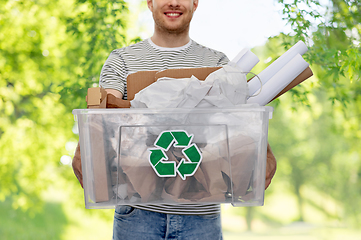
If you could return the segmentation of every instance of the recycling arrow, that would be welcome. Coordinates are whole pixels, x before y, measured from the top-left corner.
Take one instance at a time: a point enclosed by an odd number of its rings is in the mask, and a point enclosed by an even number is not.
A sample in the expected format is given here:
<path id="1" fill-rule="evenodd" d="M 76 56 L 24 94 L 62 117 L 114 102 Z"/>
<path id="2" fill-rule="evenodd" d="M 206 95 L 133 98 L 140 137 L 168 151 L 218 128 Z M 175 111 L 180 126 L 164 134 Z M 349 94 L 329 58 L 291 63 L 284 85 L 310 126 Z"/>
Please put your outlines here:
<path id="1" fill-rule="evenodd" d="M 187 176 L 192 176 L 197 170 L 201 162 L 202 158 L 201 153 L 195 143 L 191 144 L 192 138 L 193 140 L 193 135 L 189 135 L 186 131 L 182 130 L 174 130 L 172 131 L 165 131 L 160 134 L 156 140 L 154 144 L 157 148 L 152 148 L 148 150 L 152 153 L 149 156 L 149 161 L 154 170 L 159 177 L 175 177 L 177 172 L 182 179 L 185 180 Z M 168 151 L 172 145 L 179 148 L 184 147 L 182 152 L 186 159 L 182 158 L 178 166 L 176 166 L 176 162 L 172 161 L 167 161 L 168 159 L 164 151 Z"/>
<path id="2" fill-rule="evenodd" d="M 190 136 L 184 131 L 172 131 L 171 135 L 172 134 L 176 142 L 175 148 L 176 147 L 184 147 L 188 146 L 191 141 L 193 137 L 192 135 Z"/>
<path id="3" fill-rule="evenodd" d="M 177 171 L 180 176 L 183 180 L 185 180 L 187 176 L 192 176 L 196 171 L 197 170 L 202 159 L 202 156 L 198 148 L 195 144 L 192 144 L 191 146 L 181 151 L 183 152 L 183 153 L 186 157 L 188 161 L 187 163 L 183 158 L 177 168 Z"/>
<path id="4" fill-rule="evenodd" d="M 162 132 L 164 133 L 160 134 L 155 143 L 155 146 L 165 149 L 167 151 L 170 147 L 172 144 L 174 140 L 174 138 L 171 132 Z"/>

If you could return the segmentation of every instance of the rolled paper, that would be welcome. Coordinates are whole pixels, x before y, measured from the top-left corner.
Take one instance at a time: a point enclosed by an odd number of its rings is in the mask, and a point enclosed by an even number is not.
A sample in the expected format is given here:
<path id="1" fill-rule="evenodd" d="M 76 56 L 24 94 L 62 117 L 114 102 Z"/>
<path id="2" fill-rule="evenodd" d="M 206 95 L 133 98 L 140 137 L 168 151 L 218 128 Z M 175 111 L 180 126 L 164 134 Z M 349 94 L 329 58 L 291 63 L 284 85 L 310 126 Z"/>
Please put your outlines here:
<path id="1" fill-rule="evenodd" d="M 273 98 L 292 82 L 295 78 L 303 72 L 309 65 L 302 57 L 300 54 L 298 54 L 282 68 L 265 84 L 263 86 L 259 94 L 253 97 L 250 97 L 247 101 L 247 103 L 257 103 L 263 106 L 270 102 Z"/>
<path id="2" fill-rule="evenodd" d="M 253 67 L 259 62 L 259 58 L 252 52 L 248 49 L 244 48 L 238 54 L 231 62 L 235 64 L 244 72 L 250 72 Z"/>
<path id="3" fill-rule="evenodd" d="M 260 73 L 259 72 L 258 76 L 261 80 L 263 86 L 264 85 L 281 69 L 298 54 L 302 55 L 309 50 L 308 49 L 304 42 L 300 41 L 299 41 L 287 51 Z M 252 96 L 253 95 L 261 88 L 261 84 L 258 78 L 254 78 L 248 82 L 249 91 L 249 95 Z"/>

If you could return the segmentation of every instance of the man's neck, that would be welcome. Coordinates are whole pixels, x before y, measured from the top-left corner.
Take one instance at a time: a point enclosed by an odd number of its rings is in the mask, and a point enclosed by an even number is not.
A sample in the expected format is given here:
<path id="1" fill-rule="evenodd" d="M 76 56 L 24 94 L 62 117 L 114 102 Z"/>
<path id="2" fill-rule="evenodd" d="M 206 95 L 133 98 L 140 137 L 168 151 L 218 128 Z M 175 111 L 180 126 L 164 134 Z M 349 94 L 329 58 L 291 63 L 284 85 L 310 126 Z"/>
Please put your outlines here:
<path id="1" fill-rule="evenodd" d="M 171 48 L 180 47 L 186 45 L 190 40 L 189 34 L 160 34 L 154 33 L 154 34 L 151 38 L 152 42 L 158 46 L 167 48 Z"/>

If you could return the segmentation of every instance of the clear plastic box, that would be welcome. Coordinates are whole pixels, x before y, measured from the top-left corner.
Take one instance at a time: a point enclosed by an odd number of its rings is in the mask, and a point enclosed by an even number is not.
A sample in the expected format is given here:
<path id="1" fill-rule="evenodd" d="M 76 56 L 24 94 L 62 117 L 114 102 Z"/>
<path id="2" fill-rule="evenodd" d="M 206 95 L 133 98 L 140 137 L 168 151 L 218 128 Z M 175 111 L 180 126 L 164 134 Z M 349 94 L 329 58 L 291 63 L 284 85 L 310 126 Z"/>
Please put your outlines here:
<path id="1" fill-rule="evenodd" d="M 86 208 L 113 208 L 117 205 L 127 205 L 169 203 L 231 203 L 235 206 L 262 206 L 264 201 L 264 194 L 268 127 L 268 121 L 272 116 L 273 108 L 247 104 L 240 108 L 222 109 L 80 109 L 72 110 L 78 122 L 82 164 L 85 204 Z"/>

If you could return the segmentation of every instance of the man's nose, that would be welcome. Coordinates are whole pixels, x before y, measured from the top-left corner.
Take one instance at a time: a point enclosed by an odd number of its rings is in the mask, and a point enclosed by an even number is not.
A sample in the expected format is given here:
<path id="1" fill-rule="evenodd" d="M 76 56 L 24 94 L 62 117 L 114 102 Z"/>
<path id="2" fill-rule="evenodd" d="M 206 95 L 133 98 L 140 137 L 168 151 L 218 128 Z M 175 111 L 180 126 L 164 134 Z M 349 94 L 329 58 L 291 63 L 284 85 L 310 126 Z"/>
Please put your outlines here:
<path id="1" fill-rule="evenodd" d="M 174 7 L 179 7 L 179 0 L 169 0 L 168 5 Z"/>

